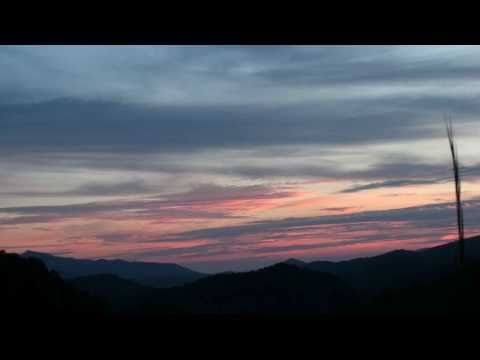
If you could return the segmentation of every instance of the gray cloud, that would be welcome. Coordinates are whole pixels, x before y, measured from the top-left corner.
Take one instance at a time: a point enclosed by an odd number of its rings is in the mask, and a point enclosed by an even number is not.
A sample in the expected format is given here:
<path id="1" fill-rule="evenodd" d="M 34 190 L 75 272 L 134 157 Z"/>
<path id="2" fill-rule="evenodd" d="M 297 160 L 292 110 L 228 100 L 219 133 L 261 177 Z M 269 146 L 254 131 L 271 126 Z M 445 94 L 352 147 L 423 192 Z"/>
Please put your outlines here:
<path id="1" fill-rule="evenodd" d="M 289 85 L 304 85 L 308 86 L 358 84 L 393 83 L 402 83 L 416 81 L 425 81 L 432 80 L 439 81 L 452 79 L 459 80 L 480 79 L 480 67 L 475 64 L 466 66 L 461 64 L 447 64 L 432 60 L 415 64 L 408 62 L 385 62 L 385 58 L 378 57 L 369 61 L 365 61 L 353 58 L 348 62 L 343 59 L 336 63 L 330 56 L 319 60 L 310 58 L 302 63 L 298 62 L 289 66 L 284 66 L 259 72 L 255 75 L 278 84 Z"/>
<path id="2" fill-rule="evenodd" d="M 359 209 L 355 207 L 327 207 L 329 208 L 324 208 L 321 210 L 332 211 L 341 211 L 352 210 Z"/>
<path id="3" fill-rule="evenodd" d="M 363 185 L 353 186 L 343 190 L 339 193 L 351 193 L 381 188 L 395 187 L 399 187 L 415 185 L 422 185 L 431 184 L 435 181 L 427 180 L 385 180 L 387 181 L 374 182 Z"/>
<path id="4" fill-rule="evenodd" d="M 455 113 L 457 123 L 473 122 L 480 109 L 480 94 L 469 85 L 469 93 L 459 91 L 464 83 L 477 78 L 480 53 L 476 47 L 428 47 L 352 46 L 315 47 L 291 46 L 239 46 L 195 47 L 0 47 L 0 74 L 5 81 L 0 86 L 0 160 L 15 162 L 17 167 L 44 164 L 52 166 L 111 169 L 134 171 L 150 170 L 171 173 L 205 173 L 240 176 L 249 178 L 296 177 L 328 177 L 336 174 L 352 179 L 380 181 L 385 173 L 402 180 L 420 176 L 417 170 L 428 171 L 427 166 L 393 161 L 388 172 L 386 163 L 378 174 L 343 174 L 329 166 L 315 164 L 266 166 L 251 162 L 248 166 L 225 163 L 222 169 L 188 163 L 148 163 L 144 154 L 203 154 L 206 159 L 219 150 L 247 150 L 270 152 L 270 157 L 293 157 L 295 148 L 314 145 L 319 152 L 334 152 L 337 146 L 352 146 L 364 151 L 368 145 L 445 137 L 441 117 L 444 112 Z M 433 89 L 448 89 L 442 82 L 455 79 L 459 82 L 451 93 L 419 88 L 418 92 L 404 91 L 397 86 L 433 80 Z M 367 90 L 341 87 L 366 83 Z M 203 98 L 204 93 L 212 93 L 212 99 Z M 386 93 L 382 87 L 385 83 L 391 85 Z M 54 76 L 56 81 L 47 81 Z"/>
<path id="5" fill-rule="evenodd" d="M 230 226 L 197 230 L 171 235 L 177 239 L 234 239 L 241 236 L 250 235 L 273 234 L 291 229 L 301 229 L 305 230 L 322 225 L 349 225 L 359 223 L 368 223 L 368 228 L 372 229 L 375 222 L 381 222 L 385 223 L 394 222 L 408 222 L 412 228 L 425 227 L 430 229 L 439 228 L 449 228 L 455 225 L 454 203 L 439 203 L 434 204 L 398 209 L 379 211 L 368 211 L 342 215 L 335 215 L 301 218 L 290 218 L 278 220 L 258 221 L 236 226 Z M 480 214 L 480 200 L 470 200 L 464 202 L 466 217 L 466 224 L 471 224 L 475 225 L 475 220 Z"/>
<path id="6" fill-rule="evenodd" d="M 2 226 L 55 222 L 78 217 L 105 218 L 136 217 L 153 222 L 237 218 L 234 202 L 254 204 L 292 196 L 291 189 L 262 186 L 229 186 L 207 185 L 208 181 L 270 181 L 280 178 L 352 181 L 355 185 L 342 192 L 433 183 L 449 178 L 449 163 L 429 163 L 413 141 L 444 139 L 443 112 L 452 113 L 459 129 L 474 129 L 480 110 L 480 47 L 326 46 L 142 46 L 18 47 L 0 46 L 0 152 L 2 196 L 62 197 L 143 195 L 133 200 L 101 201 L 63 205 L 11 206 L 0 209 Z M 235 240 L 244 235 L 258 237 L 263 249 L 245 245 L 253 255 L 265 256 L 276 249 L 259 239 L 280 239 L 284 236 L 294 237 L 296 228 L 306 232 L 311 240 L 325 230 L 318 227 L 335 226 L 347 242 L 378 240 L 377 235 L 362 236 L 367 226 L 389 236 L 377 222 L 408 222 L 413 230 L 403 229 L 410 236 L 427 224 L 432 233 L 451 225 L 453 217 L 448 203 L 415 208 L 322 217 L 251 222 L 241 226 L 199 230 L 171 236 L 174 240 L 207 237 L 213 242 L 193 250 L 169 249 L 170 253 L 188 257 L 199 253 L 214 254 L 242 249 L 243 244 Z M 67 190 L 34 192 L 28 189 L 59 189 L 65 175 L 67 183 L 79 183 L 74 178 L 79 171 L 93 176 L 86 184 Z M 398 153 L 402 146 L 417 157 L 405 158 L 369 146 L 393 143 Z M 99 234 L 107 242 L 134 241 L 123 233 Z M 154 188 L 141 180 L 105 182 L 105 178 L 113 179 L 122 172 L 120 179 L 133 179 L 132 173 L 160 185 Z M 368 164 L 359 163 L 353 153 L 370 155 Z M 478 214 L 476 202 L 467 203 L 469 216 Z M 466 176 L 480 174 L 478 164 L 467 170 Z M 276 251 L 295 250 L 295 246 L 281 245 Z M 190 191 L 175 193 L 187 185 L 196 185 Z"/>
<path id="7" fill-rule="evenodd" d="M 57 100 L 52 102 L 37 104 L 7 105 L 0 106 L 0 120 L 3 130 L 0 136 L 0 151 L 4 152 L 13 149 L 24 152 L 30 149 L 34 151 L 119 151 L 123 152 L 184 151 L 213 148 L 231 148 L 296 144 L 317 144 L 324 145 L 380 142 L 394 139 L 435 137 L 431 129 L 417 126 L 421 115 L 407 110 L 358 113 L 352 108 L 339 114 L 321 105 L 287 105 L 274 107 L 258 106 L 247 107 L 233 106 L 169 106 L 149 107 L 109 102 L 66 100 Z"/>
<path id="8" fill-rule="evenodd" d="M 73 195 L 78 195 L 89 196 L 96 195 L 94 196 L 111 195 L 121 195 L 138 194 L 151 192 L 153 191 L 152 187 L 147 186 L 143 181 L 139 180 L 135 180 L 131 181 L 112 184 L 92 182 L 82 185 L 76 189 L 68 192 Z"/>
<path id="9" fill-rule="evenodd" d="M 41 191 L 31 191 L 11 192 L 7 195 L 37 197 L 41 197 L 86 196 L 93 196 L 100 197 L 104 196 L 133 195 L 138 195 L 146 193 L 151 193 L 159 189 L 155 189 L 147 185 L 143 180 L 133 180 L 130 181 L 115 183 L 88 182 L 76 188 L 65 191 L 51 191 L 47 192 Z"/>
<path id="10" fill-rule="evenodd" d="M 375 185 L 391 186 L 397 186 L 408 185 L 408 182 L 419 184 L 433 183 L 448 180 L 450 179 L 450 170 L 448 165 L 440 163 L 426 163 L 418 158 L 411 158 L 407 160 L 392 158 L 394 159 L 382 159 L 377 163 L 370 166 L 363 170 L 351 170 L 341 168 L 340 163 L 334 162 L 318 165 L 304 166 L 306 165 L 284 164 L 281 166 L 251 165 L 233 166 L 220 169 L 216 168 L 206 169 L 206 171 L 240 176 L 254 179 L 263 178 L 290 177 L 347 180 L 368 180 L 389 179 L 382 182 L 379 182 Z M 465 167 L 464 172 L 465 176 L 480 174 L 480 167 L 478 163 L 469 167 Z"/>
<path id="11" fill-rule="evenodd" d="M 242 218 L 235 214 L 235 207 L 240 205 L 230 205 L 230 202 L 243 202 L 244 206 L 248 206 L 248 202 L 252 202 L 254 206 L 260 202 L 292 196 L 293 193 L 286 190 L 279 190 L 266 186 L 216 186 L 211 184 L 198 186 L 189 191 L 182 193 L 153 196 L 131 200 L 101 201 L 75 204 L 9 207 L 0 208 L 0 214 L 15 215 L 15 217 L 9 217 L 0 220 L 0 224 L 8 225 L 34 223 L 45 223 L 81 217 L 86 218 L 94 216 L 98 218 L 117 219 L 124 217 L 129 219 L 136 218 L 150 221 L 154 223 L 173 222 L 183 219 L 211 219 Z M 215 209 L 209 209 L 210 205 L 216 205 Z"/>

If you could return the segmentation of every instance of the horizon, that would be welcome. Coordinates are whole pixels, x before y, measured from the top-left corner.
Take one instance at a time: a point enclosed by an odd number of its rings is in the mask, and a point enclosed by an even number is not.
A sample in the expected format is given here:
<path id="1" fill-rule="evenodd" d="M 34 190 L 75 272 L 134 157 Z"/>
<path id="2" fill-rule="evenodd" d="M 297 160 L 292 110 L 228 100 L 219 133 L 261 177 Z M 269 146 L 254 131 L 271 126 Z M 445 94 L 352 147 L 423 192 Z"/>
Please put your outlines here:
<path id="1" fill-rule="evenodd" d="M 401 251 L 419 251 L 432 249 L 444 245 L 453 244 L 457 242 L 457 238 L 450 241 L 435 245 L 407 250 L 408 249 L 399 248 L 379 253 L 367 254 L 363 256 L 342 258 L 340 259 L 317 259 L 295 258 L 293 257 L 273 262 L 269 261 L 259 264 L 258 262 L 254 265 L 249 266 L 245 264 L 238 268 L 229 268 L 222 264 L 220 266 L 220 270 L 216 271 L 210 266 L 206 266 L 207 271 L 202 271 L 202 266 L 198 267 L 200 265 L 193 263 L 192 265 L 188 264 L 174 263 L 168 263 L 156 261 L 138 261 L 146 263 L 166 264 L 179 265 L 188 269 L 209 275 L 232 271 L 235 272 L 239 272 L 252 271 L 275 265 L 275 264 L 282 263 L 289 261 L 299 261 L 307 264 L 312 262 L 323 261 L 340 262 L 363 258 L 368 258 L 385 255 L 392 252 Z M 26 250 L 17 254 L 23 256 L 27 253 L 31 253 L 51 256 L 69 259 L 80 260 L 108 260 L 112 261 L 116 260 L 120 260 L 132 262 L 136 262 L 135 260 L 131 260 L 115 258 L 90 258 L 74 257 L 61 254 L 48 253 L 39 251 Z M 472 239 L 478 238 L 480 235 L 476 235 L 465 238 L 466 242 Z"/>
<path id="2" fill-rule="evenodd" d="M 2 128 L 0 135 L 0 249 L 20 253 L 27 250 L 77 258 L 116 258 L 131 261 L 175 263 L 202 272 L 240 271 L 258 268 L 289 259 L 337 261 L 380 254 L 399 249 L 411 250 L 437 246 L 456 239 L 456 223 L 449 149 L 443 119 L 445 113 L 452 116 L 463 174 L 463 196 L 466 238 L 480 233 L 480 166 L 478 145 L 480 105 L 480 46 L 0 46 L 0 121 Z"/>

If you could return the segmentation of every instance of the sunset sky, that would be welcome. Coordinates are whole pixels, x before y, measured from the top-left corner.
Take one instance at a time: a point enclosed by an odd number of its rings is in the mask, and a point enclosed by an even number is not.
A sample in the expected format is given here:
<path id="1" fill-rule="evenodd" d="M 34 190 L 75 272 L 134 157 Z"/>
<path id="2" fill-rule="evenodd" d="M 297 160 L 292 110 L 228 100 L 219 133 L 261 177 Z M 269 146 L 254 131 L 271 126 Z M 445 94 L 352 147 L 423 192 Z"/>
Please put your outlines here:
<path id="1" fill-rule="evenodd" d="M 399 248 L 410 249 L 435 246 L 455 238 L 454 192 L 444 119 L 445 114 L 452 115 L 464 177 L 465 223 L 467 236 L 480 232 L 480 46 L 0 46 L 0 249 L 15 252 L 31 250 L 82 258 L 118 258 L 140 261 L 173 262 L 204 272 L 253 269 L 292 257 L 304 260 L 336 260 L 376 254 Z"/>

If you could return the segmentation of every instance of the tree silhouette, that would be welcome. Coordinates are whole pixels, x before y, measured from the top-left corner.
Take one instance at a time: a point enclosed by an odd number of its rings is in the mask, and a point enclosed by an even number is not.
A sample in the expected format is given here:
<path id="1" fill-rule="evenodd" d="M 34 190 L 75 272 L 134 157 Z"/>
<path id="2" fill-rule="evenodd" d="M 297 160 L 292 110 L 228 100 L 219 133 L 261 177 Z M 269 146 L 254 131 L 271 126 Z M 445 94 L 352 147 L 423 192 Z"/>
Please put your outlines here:
<path id="1" fill-rule="evenodd" d="M 451 119 L 449 117 L 446 121 L 446 125 L 447 135 L 449 142 L 450 149 L 452 157 L 453 169 L 455 186 L 456 202 L 457 228 L 458 226 L 458 242 L 459 246 L 458 261 L 459 268 L 463 268 L 464 262 L 464 231 L 463 210 L 461 200 L 461 177 L 459 169 L 458 151 L 456 146 L 453 128 Z"/>

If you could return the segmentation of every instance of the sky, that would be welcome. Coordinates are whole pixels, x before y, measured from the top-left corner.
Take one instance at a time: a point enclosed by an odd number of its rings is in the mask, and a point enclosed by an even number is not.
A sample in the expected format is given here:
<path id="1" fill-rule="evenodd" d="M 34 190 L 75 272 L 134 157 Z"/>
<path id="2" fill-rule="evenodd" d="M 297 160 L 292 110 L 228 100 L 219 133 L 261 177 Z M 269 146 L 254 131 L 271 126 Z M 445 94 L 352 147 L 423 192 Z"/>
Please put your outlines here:
<path id="1" fill-rule="evenodd" d="M 13 252 L 40 251 L 63 256 L 177 263 L 204 272 L 251 270 L 293 257 L 304 260 L 337 260 L 373 255 L 396 249 L 414 249 L 435 246 L 455 239 L 454 189 L 451 180 L 451 163 L 444 119 L 447 114 L 453 120 L 464 177 L 465 221 L 466 235 L 480 234 L 480 149 L 477 144 L 480 133 L 480 46 L 0 46 L 0 248 Z"/>

